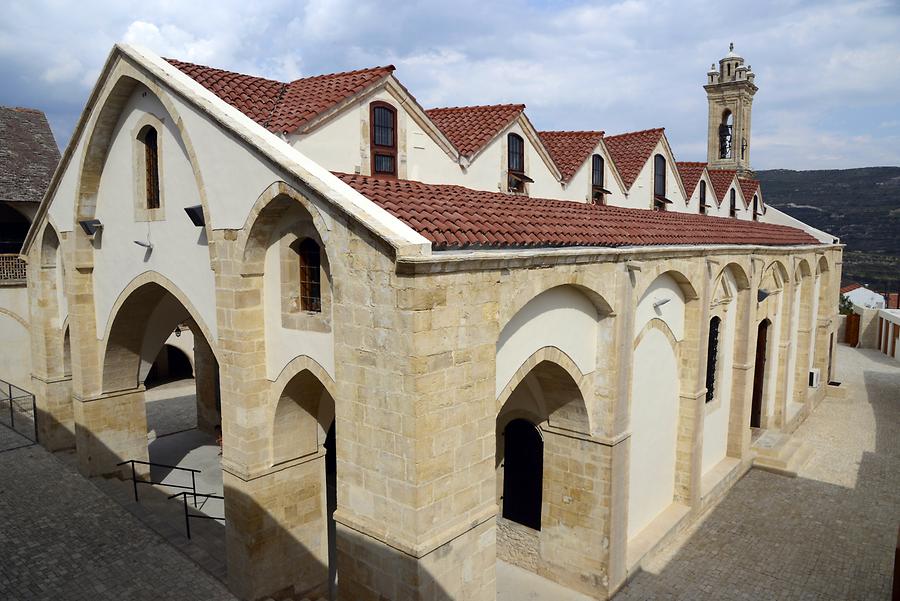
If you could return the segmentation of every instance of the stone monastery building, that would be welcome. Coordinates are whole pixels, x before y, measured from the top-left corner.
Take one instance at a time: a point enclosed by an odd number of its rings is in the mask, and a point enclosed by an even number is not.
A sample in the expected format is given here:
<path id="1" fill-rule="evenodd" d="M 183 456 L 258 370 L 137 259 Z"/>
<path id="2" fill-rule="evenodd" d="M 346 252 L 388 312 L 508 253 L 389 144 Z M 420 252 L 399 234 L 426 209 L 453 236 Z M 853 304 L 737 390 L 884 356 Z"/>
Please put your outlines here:
<path id="1" fill-rule="evenodd" d="M 199 428 L 222 429 L 228 580 L 233 592 L 247 600 L 326 595 L 337 572 L 337 598 L 348 600 L 494 600 L 497 557 L 598 599 L 610 597 L 664 539 L 689 525 L 755 463 L 789 471 L 800 451 L 789 435 L 824 395 L 832 371 L 842 247 L 836 239 L 768 207 L 750 168 L 753 71 L 732 51 L 708 73 L 709 160 L 678 163 L 662 128 L 607 136 L 603 131 L 537 131 L 520 104 L 424 109 L 387 66 L 281 82 L 159 57 L 123 44 L 112 50 L 25 241 L 32 339 L 32 386 L 37 397 L 41 442 L 51 449 L 75 448 L 84 475 L 116 474 L 120 460 L 149 458 L 144 379 L 170 334 L 182 324 L 193 334 Z"/>

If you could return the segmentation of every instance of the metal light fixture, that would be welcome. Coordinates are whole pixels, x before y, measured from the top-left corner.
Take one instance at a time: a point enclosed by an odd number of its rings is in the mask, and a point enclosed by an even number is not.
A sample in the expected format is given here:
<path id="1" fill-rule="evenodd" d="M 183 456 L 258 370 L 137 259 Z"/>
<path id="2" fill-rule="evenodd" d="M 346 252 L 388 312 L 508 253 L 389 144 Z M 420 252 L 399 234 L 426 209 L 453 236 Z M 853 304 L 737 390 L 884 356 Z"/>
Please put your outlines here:
<path id="1" fill-rule="evenodd" d="M 194 205 L 196 206 L 185 207 L 184 210 L 194 225 L 198 227 L 202 227 L 205 225 L 205 221 L 201 205 Z"/>
<path id="2" fill-rule="evenodd" d="M 143 241 L 134 240 L 133 242 L 138 245 L 149 250 L 153 250 L 153 244 L 148 241 L 147 242 Z"/>
<path id="3" fill-rule="evenodd" d="M 653 309 L 657 309 L 662 306 L 669 302 L 670 302 L 671 298 L 663 298 L 658 300 L 653 303 Z"/>
<path id="4" fill-rule="evenodd" d="M 103 228 L 103 224 L 97 219 L 93 219 L 89 220 L 83 220 L 78 222 L 81 227 L 87 236 L 92 238 L 97 232 Z"/>

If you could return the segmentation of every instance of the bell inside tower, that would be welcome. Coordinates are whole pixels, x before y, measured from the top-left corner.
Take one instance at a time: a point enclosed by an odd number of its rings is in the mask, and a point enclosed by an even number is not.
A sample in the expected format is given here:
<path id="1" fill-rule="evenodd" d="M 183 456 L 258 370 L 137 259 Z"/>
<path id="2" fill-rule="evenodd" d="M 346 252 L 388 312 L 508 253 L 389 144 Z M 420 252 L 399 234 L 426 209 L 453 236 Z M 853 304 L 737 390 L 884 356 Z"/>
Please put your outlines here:
<path id="1" fill-rule="evenodd" d="M 732 158 L 733 148 L 733 117 L 731 111 L 727 109 L 723 112 L 719 128 L 719 158 L 724 159 Z"/>

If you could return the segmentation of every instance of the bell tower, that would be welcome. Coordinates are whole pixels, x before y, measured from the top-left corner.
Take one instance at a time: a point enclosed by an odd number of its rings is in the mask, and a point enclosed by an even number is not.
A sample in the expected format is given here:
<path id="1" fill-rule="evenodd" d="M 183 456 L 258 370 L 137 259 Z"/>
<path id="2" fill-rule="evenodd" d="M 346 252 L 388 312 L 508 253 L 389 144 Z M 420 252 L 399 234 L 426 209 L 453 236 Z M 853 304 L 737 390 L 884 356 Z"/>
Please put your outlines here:
<path id="1" fill-rule="evenodd" d="M 734 52 L 734 44 L 731 42 L 728 54 L 720 60 L 718 68 L 713 64 L 708 74 L 708 82 L 704 87 L 707 93 L 709 110 L 708 133 L 708 162 L 711 168 L 733 169 L 742 174 L 751 172 L 750 164 L 751 114 L 753 97 L 758 89 L 754 82 L 755 75 L 749 66 L 744 66 L 744 59 Z"/>

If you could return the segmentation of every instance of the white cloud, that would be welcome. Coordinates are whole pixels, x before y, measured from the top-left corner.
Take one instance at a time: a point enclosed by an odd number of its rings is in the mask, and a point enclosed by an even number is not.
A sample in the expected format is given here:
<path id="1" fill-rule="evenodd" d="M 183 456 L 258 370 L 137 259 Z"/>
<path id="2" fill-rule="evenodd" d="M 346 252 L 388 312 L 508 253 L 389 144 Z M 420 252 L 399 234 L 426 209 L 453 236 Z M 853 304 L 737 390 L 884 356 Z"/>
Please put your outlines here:
<path id="1" fill-rule="evenodd" d="M 145 46 L 162 55 L 280 79 L 393 62 L 398 67 L 397 76 L 425 106 L 524 101 L 536 126 L 546 129 L 598 128 L 613 132 L 664 125 L 680 160 L 702 159 L 706 145 L 706 101 L 702 86 L 709 63 L 724 55 L 730 40 L 754 68 L 760 88 L 754 104 L 753 161 L 757 168 L 899 163 L 895 124 L 900 108 L 900 10 L 890 0 L 759 1 L 726 8 L 699 0 L 628 0 L 553 2 L 547 4 L 458 0 L 453 3 L 394 2 L 367 0 L 221 0 L 214 4 L 146 0 L 141 5 L 86 0 L 70 7 L 48 0 L 7 2 L 0 31 L 0 103 L 34 105 L 48 110 L 57 133 L 66 138 L 113 43 L 120 40 Z"/>

